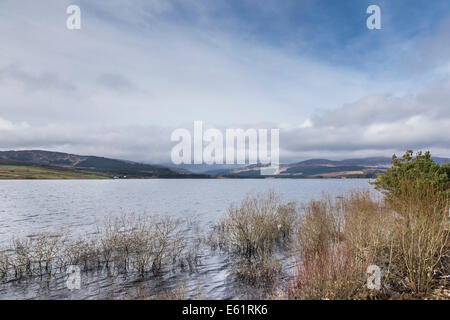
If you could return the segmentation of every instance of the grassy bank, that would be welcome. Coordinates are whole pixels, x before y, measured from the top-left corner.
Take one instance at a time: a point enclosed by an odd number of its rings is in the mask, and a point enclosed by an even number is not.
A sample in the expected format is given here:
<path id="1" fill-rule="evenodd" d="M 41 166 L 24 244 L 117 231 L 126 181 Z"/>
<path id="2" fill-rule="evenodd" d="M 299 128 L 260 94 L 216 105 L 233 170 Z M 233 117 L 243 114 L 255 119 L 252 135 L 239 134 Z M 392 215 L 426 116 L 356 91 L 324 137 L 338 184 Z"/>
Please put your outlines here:
<path id="1" fill-rule="evenodd" d="M 72 170 L 60 168 L 48 168 L 40 166 L 12 165 L 0 165 L 0 180 L 15 179 L 109 179 L 110 177 L 105 174 L 97 173 L 92 173 L 84 171 Z"/>

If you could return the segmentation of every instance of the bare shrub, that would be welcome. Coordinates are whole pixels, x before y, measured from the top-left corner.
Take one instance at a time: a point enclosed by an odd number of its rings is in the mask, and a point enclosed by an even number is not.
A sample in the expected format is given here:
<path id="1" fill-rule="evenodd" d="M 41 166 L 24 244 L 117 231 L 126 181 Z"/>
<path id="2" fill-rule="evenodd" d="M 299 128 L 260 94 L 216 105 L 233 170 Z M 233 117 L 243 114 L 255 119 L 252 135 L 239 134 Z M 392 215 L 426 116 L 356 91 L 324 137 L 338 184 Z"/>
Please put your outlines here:
<path id="1" fill-rule="evenodd" d="M 0 251 L 0 278 L 5 278 L 8 276 L 10 263 L 9 261 L 9 257 L 5 251 Z"/>
<path id="2" fill-rule="evenodd" d="M 32 247 L 32 242 L 30 238 L 25 238 L 23 239 L 14 239 L 13 242 L 13 249 L 12 249 L 14 253 L 11 257 L 11 264 L 14 270 L 14 274 L 15 278 L 22 278 L 26 273 L 31 274 L 32 272 L 32 267 L 33 261 L 31 249 Z"/>
<path id="3" fill-rule="evenodd" d="M 179 220 L 168 217 L 148 217 L 129 215 L 119 217 L 110 217 L 97 229 L 97 233 L 93 236 L 79 237 L 72 240 L 69 236 L 63 237 L 59 234 L 45 233 L 12 241 L 12 246 L 0 254 L 0 276 L 5 277 L 11 274 L 14 279 L 19 279 L 24 276 L 43 275 L 53 276 L 57 271 L 62 272 L 68 265 L 79 265 L 85 272 L 100 268 L 122 272 L 137 272 L 142 275 L 147 272 L 158 274 L 164 271 L 165 266 L 181 265 L 183 261 L 187 261 L 191 272 L 195 270 L 195 265 L 198 261 L 198 246 L 188 244 Z M 11 254 L 5 254 L 7 250 Z"/>
<path id="4" fill-rule="evenodd" d="M 360 225 L 359 221 L 345 221 L 352 216 L 345 212 L 350 208 L 354 209 L 361 206 L 359 198 L 356 194 L 348 199 L 339 196 L 337 201 L 332 201 L 329 196 L 319 201 L 312 201 L 304 209 L 304 213 L 301 218 L 298 233 L 299 252 L 297 274 L 288 289 L 289 297 L 295 299 L 353 299 L 359 297 L 365 291 L 366 269 L 369 264 L 366 259 L 359 259 L 351 242 L 343 242 L 346 237 L 345 231 L 351 229 L 351 225 Z"/>
<path id="5" fill-rule="evenodd" d="M 185 248 L 186 244 L 179 228 L 180 224 L 179 221 L 167 217 L 154 224 L 155 227 L 153 236 L 150 242 L 153 254 L 152 271 L 156 273 L 160 271 L 162 263 L 169 261 L 175 261 L 178 259 Z"/>
<path id="6" fill-rule="evenodd" d="M 297 274 L 289 289 L 289 294 L 291 298 L 312 299 L 358 299 L 370 297 L 383 297 L 387 295 L 406 295 L 414 297 L 428 296 L 441 282 L 438 277 L 448 268 L 449 244 L 448 217 L 445 213 L 448 209 L 448 200 L 442 198 L 442 193 L 432 188 L 417 190 L 413 184 L 405 183 L 388 204 L 379 199 L 374 199 L 368 191 L 354 191 L 334 202 L 326 198 L 321 201 L 310 203 L 301 219 L 298 236 L 299 242 L 299 265 Z M 370 264 L 377 264 L 383 271 L 383 278 L 381 292 L 369 292 L 365 289 L 366 269 Z"/>
<path id="7" fill-rule="evenodd" d="M 71 241 L 65 239 L 62 251 L 63 252 L 61 257 L 59 257 L 59 262 L 58 266 L 60 270 L 64 268 L 68 265 L 78 265 L 83 268 L 84 271 L 88 271 L 97 268 L 101 267 L 102 263 L 101 258 L 101 250 L 98 243 L 97 239 L 84 239 L 80 237 Z"/>
<path id="8" fill-rule="evenodd" d="M 281 271 L 281 264 L 275 257 L 271 256 L 266 256 L 264 257 L 260 257 L 257 259 L 240 259 L 234 267 L 236 275 L 238 280 L 253 285 L 257 286 L 266 287 L 270 284 L 274 282 L 277 278 Z"/>
<path id="9" fill-rule="evenodd" d="M 320 201 L 311 201 L 308 206 L 305 207 L 303 214 L 300 219 L 299 229 L 297 234 L 300 246 L 306 255 L 314 255 L 315 253 L 319 253 L 328 248 L 329 245 L 338 241 L 340 237 L 341 219 L 340 211 L 337 208 L 342 206 L 335 206 L 329 197 Z"/>
<path id="10" fill-rule="evenodd" d="M 37 274 L 41 276 L 45 274 L 50 275 L 52 274 L 52 270 L 55 264 L 55 261 L 60 254 L 62 243 L 60 234 L 42 233 L 32 237 L 30 243 L 31 247 L 29 251 L 31 255 L 32 263 L 34 264 L 34 268 L 32 268 Z"/>
<path id="11" fill-rule="evenodd" d="M 218 246 L 225 249 L 242 254 L 248 257 L 254 257 L 267 255 L 273 250 L 274 245 L 283 243 L 284 240 L 288 240 L 293 233 L 297 218 L 296 209 L 294 204 L 289 204 L 285 205 L 281 204 L 280 199 L 274 192 L 271 191 L 266 194 L 259 194 L 255 196 L 248 196 L 243 200 L 239 206 L 232 205 L 228 210 L 227 216 L 218 223 L 213 230 L 214 236 L 210 236 L 209 240 L 214 246 Z"/>
<path id="12" fill-rule="evenodd" d="M 367 265 L 355 258 L 354 254 L 347 246 L 340 243 L 334 242 L 327 245 L 320 249 L 322 251 L 306 250 L 302 251 L 301 260 L 295 280 L 291 284 L 289 288 L 289 297 L 295 299 L 353 299 L 361 297 L 365 292 L 365 282 L 367 278 L 366 271 Z"/>
<path id="13" fill-rule="evenodd" d="M 366 263 L 373 263 L 382 266 L 386 266 L 389 262 L 390 247 L 393 230 L 394 216 L 391 210 L 382 199 L 374 199 L 371 195 L 369 191 L 352 191 L 344 198 L 341 201 L 343 213 L 342 229 L 344 240 L 360 260 Z"/>
<path id="14" fill-rule="evenodd" d="M 441 193 L 433 187 L 422 189 L 419 195 L 413 183 L 407 182 L 401 186 L 399 191 L 401 196 L 392 198 L 392 206 L 397 214 L 395 224 L 393 243 L 392 266 L 389 274 L 391 281 L 395 281 L 399 290 L 410 292 L 417 295 L 426 295 L 432 290 L 435 283 L 436 277 L 443 265 L 445 257 L 449 256 L 449 237 L 447 212 L 449 205 L 448 199 L 443 197 Z"/>
<path id="15" fill-rule="evenodd" d="M 289 244 L 296 229 L 298 216 L 295 203 L 282 204 L 279 197 L 272 190 L 265 194 L 249 195 L 238 205 L 231 205 L 228 210 L 227 215 L 215 225 L 207 240 L 212 248 L 219 248 L 233 255 L 234 263 L 233 267 L 238 281 L 264 288 L 273 283 L 281 273 L 281 264 L 274 255 L 275 249 Z"/>

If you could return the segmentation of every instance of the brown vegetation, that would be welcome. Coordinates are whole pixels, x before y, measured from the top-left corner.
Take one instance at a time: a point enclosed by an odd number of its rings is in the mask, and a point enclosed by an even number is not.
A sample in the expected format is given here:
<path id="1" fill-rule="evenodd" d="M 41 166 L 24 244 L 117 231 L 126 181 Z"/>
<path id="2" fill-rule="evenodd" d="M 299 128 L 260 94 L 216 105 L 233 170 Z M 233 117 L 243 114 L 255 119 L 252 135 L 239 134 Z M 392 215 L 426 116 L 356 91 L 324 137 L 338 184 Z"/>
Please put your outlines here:
<path id="1" fill-rule="evenodd" d="M 448 217 L 445 213 L 448 208 L 448 200 L 442 198 L 437 190 L 429 189 L 426 194 L 417 195 L 412 184 L 404 184 L 401 196 L 388 203 L 380 199 L 374 199 L 369 192 L 356 191 L 334 202 L 327 199 L 309 204 L 306 208 L 301 220 L 298 235 L 300 250 L 299 265 L 296 277 L 289 287 L 290 298 L 303 299 L 351 299 L 413 297 L 432 297 L 431 293 L 438 287 L 449 285 L 440 277 L 448 272 L 449 238 Z M 382 271 L 382 287 L 378 290 L 368 290 L 366 284 L 368 276 L 366 272 L 369 265 L 377 265 Z"/>

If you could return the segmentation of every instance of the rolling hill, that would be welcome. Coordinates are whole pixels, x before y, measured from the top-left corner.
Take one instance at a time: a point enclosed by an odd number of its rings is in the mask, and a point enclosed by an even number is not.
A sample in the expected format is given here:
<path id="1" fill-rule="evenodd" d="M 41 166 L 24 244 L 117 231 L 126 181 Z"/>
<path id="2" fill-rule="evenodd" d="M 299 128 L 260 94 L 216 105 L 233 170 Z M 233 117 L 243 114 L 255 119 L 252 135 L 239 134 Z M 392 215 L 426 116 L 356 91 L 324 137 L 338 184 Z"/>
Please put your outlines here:
<path id="1" fill-rule="evenodd" d="M 82 176 L 87 173 L 109 178 L 203 178 L 208 176 L 194 174 L 187 172 L 178 172 L 162 166 L 145 164 L 134 162 L 107 158 L 94 156 L 83 156 L 72 154 L 39 150 L 27 150 L 23 151 L 0 151 L 0 166 L 12 166 L 21 167 L 28 166 L 31 168 L 43 170 L 63 171 L 66 175 L 69 171 Z M 30 176 L 20 169 L 17 173 L 20 179 L 21 173 L 24 178 Z"/>
<path id="2" fill-rule="evenodd" d="M 377 174 L 382 172 L 391 166 L 391 158 L 385 157 L 370 157 L 368 158 L 354 158 L 335 161 L 326 159 L 312 159 L 290 164 L 281 164 L 271 177 L 280 178 L 375 178 Z M 219 172 L 221 176 L 232 177 L 265 177 L 261 174 L 261 170 L 270 166 L 257 164 L 233 170 Z M 449 162 L 449 158 L 444 158 L 434 157 L 433 160 L 440 164 Z"/>
<path id="3" fill-rule="evenodd" d="M 231 165 L 198 165 L 192 168 L 188 165 L 180 166 L 161 166 L 95 156 L 86 156 L 57 152 L 38 150 L 26 150 L 22 151 L 0 151 L 0 179 L 89 179 L 134 178 L 264 178 L 268 177 L 275 178 L 375 178 L 377 174 L 382 172 L 390 166 L 391 158 L 385 157 L 356 158 L 340 160 L 314 159 L 288 164 L 281 164 L 274 174 L 264 174 L 264 170 L 271 169 L 264 165 L 258 164 L 245 166 Z M 442 158 L 434 157 L 433 160 L 441 164 L 450 162 L 448 158 Z"/>

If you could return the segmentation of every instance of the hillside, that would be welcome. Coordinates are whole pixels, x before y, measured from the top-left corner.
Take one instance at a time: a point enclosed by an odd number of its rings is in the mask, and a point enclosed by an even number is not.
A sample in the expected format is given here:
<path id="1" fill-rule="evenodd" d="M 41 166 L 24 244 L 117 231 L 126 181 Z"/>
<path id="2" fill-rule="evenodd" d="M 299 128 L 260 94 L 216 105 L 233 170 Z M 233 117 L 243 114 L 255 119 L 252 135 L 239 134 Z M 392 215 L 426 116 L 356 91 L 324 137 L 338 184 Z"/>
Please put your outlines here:
<path id="1" fill-rule="evenodd" d="M 21 166 L 28 165 L 34 168 L 37 166 L 44 170 L 48 169 L 59 171 L 62 169 L 71 170 L 77 175 L 80 171 L 90 172 L 111 178 L 115 177 L 118 178 L 198 178 L 207 176 L 178 172 L 161 166 L 144 164 L 128 161 L 107 158 L 94 156 L 83 156 L 58 152 L 45 151 L 39 150 L 28 150 L 24 151 L 0 151 L 0 164 Z M 22 173 L 18 176 L 25 178 L 29 176 L 19 170 Z M 8 167 L 2 170 L 8 170 Z"/>
<path id="2" fill-rule="evenodd" d="M 245 166 L 231 165 L 199 165 L 192 167 L 188 165 L 169 167 L 94 156 L 86 156 L 56 152 L 37 150 L 28 150 L 24 151 L 0 151 L 0 179 L 94 179 L 117 178 L 259 178 L 267 177 L 261 171 L 268 167 L 260 164 Z M 385 157 L 371 157 L 369 158 L 355 158 L 340 160 L 314 159 L 288 164 L 281 164 L 276 172 L 269 177 L 280 178 L 375 178 L 377 174 L 382 172 L 390 166 L 391 158 Z M 440 158 L 434 157 L 433 160 L 440 164 L 449 162 L 449 158 Z"/>
<path id="3" fill-rule="evenodd" d="M 290 164 L 281 164 L 278 169 L 272 177 L 283 178 L 375 178 L 377 174 L 382 172 L 390 167 L 391 158 L 385 157 L 371 157 L 367 158 L 354 158 L 335 161 L 326 159 L 312 159 Z M 233 177 L 261 177 L 261 169 L 269 167 L 266 165 L 251 165 L 242 168 L 220 172 L 220 176 Z M 449 162 L 449 158 L 440 158 L 436 157 L 432 159 L 440 164 Z"/>
<path id="4" fill-rule="evenodd" d="M 105 174 L 66 169 L 62 168 L 52 167 L 25 165 L 10 165 L 0 164 L 0 180 L 25 179 L 109 179 L 110 177 Z"/>

